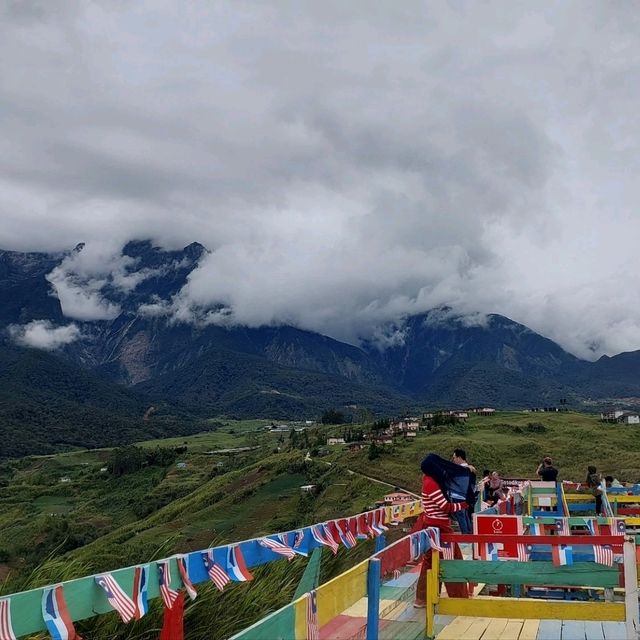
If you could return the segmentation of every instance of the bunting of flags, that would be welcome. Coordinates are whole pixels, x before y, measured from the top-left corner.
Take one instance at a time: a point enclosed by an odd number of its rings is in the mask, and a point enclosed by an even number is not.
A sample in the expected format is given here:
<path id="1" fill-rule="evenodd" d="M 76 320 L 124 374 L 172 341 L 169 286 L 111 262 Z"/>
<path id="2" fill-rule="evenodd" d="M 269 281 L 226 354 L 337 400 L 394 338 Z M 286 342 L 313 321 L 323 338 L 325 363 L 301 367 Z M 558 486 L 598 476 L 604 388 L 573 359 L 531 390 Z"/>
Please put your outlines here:
<path id="1" fill-rule="evenodd" d="M 11 600 L 8 598 L 0 599 L 0 640 L 16 640 L 16 637 L 13 631 L 11 616 Z"/>
<path id="2" fill-rule="evenodd" d="M 66 604 L 62 584 L 43 589 L 42 602 L 42 613 L 44 621 L 53 640 L 82 640 L 76 632 Z"/>
<path id="3" fill-rule="evenodd" d="M 176 557 L 176 561 L 181 578 L 184 586 L 191 600 L 195 600 L 197 596 L 197 592 L 191 581 L 188 571 L 187 558 L 185 555 L 181 554 Z"/>
<path id="4" fill-rule="evenodd" d="M 134 572 L 134 577 L 132 598 L 135 606 L 134 618 L 138 620 L 148 612 L 148 593 L 149 571 L 149 565 L 135 567 Z"/>
<path id="5" fill-rule="evenodd" d="M 297 555 L 295 550 L 291 547 L 286 545 L 279 541 L 269 538 L 265 537 L 258 540 L 260 545 L 284 557 L 290 561 Z"/>
<path id="6" fill-rule="evenodd" d="M 388 530 L 387 523 L 399 521 L 419 511 L 421 506 L 417 502 L 407 505 L 382 507 L 348 518 L 321 523 L 294 531 L 262 538 L 254 542 L 290 560 L 297 554 L 307 556 L 309 551 L 318 545 L 329 546 L 335 554 L 341 544 L 350 549 L 357 545 L 358 541 L 381 535 Z M 95 584 L 103 591 L 110 606 L 117 612 L 124 623 L 141 619 L 149 610 L 149 590 L 150 564 L 133 567 L 133 581 L 130 597 L 110 572 L 94 576 Z M 232 545 L 225 549 L 209 550 L 200 553 L 206 574 L 221 592 L 230 581 L 248 581 L 254 579 L 245 561 L 240 545 Z M 42 612 L 43 618 L 54 640 L 81 640 L 74 628 L 64 597 L 63 585 L 44 588 L 42 595 Z M 411 538 L 412 556 L 416 559 L 429 548 L 444 551 L 444 558 L 453 557 L 453 545 L 440 546 L 438 530 L 430 528 Z M 181 595 L 178 590 L 171 587 L 171 575 L 170 560 L 157 561 L 159 590 L 166 609 L 170 610 Z M 0 598 L 0 640 L 17 640 L 12 624 L 10 598 Z M 189 573 L 188 554 L 177 554 L 175 559 L 182 583 L 190 599 L 195 600 L 197 593 Z M 314 591 L 308 602 L 309 638 L 318 637 L 316 596 Z M 216 562 L 215 557 L 222 558 L 224 552 L 226 561 Z"/>
<path id="7" fill-rule="evenodd" d="M 216 563 L 214 559 L 213 550 L 209 550 L 202 553 L 202 557 L 205 568 L 210 579 L 215 585 L 219 591 L 223 591 L 224 587 L 230 582 L 230 578 L 218 563 Z"/>
<path id="8" fill-rule="evenodd" d="M 171 583 L 170 560 L 162 560 L 157 563 L 159 586 L 160 593 L 162 597 L 165 607 L 171 609 L 178 596 L 178 591 L 172 588 L 171 587 Z"/>
<path id="9" fill-rule="evenodd" d="M 570 535 L 570 527 L 568 523 L 568 518 L 564 517 L 562 518 L 556 518 L 554 524 L 555 529 L 559 535 Z"/>
<path id="10" fill-rule="evenodd" d="M 306 611 L 306 622 L 307 640 L 319 640 L 320 638 L 317 615 L 317 600 L 316 591 L 312 590 L 307 594 Z"/>
<path id="11" fill-rule="evenodd" d="M 111 574 L 107 573 L 95 577 L 96 584 L 104 590 L 109 603 L 119 614 L 123 622 L 128 623 L 134 617 L 136 609 L 134 602 L 118 584 Z"/>

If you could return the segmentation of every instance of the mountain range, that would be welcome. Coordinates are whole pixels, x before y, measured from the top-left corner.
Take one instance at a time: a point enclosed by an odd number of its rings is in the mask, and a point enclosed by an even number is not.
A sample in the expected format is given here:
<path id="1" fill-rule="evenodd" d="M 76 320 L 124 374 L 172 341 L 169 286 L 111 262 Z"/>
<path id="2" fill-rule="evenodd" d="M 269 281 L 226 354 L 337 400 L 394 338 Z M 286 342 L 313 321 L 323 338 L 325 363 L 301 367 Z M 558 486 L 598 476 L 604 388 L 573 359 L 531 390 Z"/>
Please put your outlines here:
<path id="1" fill-rule="evenodd" d="M 557 405 L 561 399 L 574 408 L 640 399 L 640 350 L 590 362 L 574 357 L 552 341 L 497 313 L 473 322 L 444 308 L 401 319 L 385 332 L 394 334 L 387 347 L 368 341 L 356 346 L 291 326 L 227 326 L 203 320 L 180 321 L 171 311 L 190 275 L 208 250 L 196 242 L 178 251 L 166 251 L 145 240 L 128 242 L 110 272 L 90 275 L 75 266 L 84 246 L 62 253 L 28 253 L 0 251 L 0 431 L 5 456 L 28 452 L 47 452 L 70 446 L 98 446 L 132 440 L 136 434 L 187 432 L 202 427 L 201 419 L 222 414 L 238 417 L 313 418 L 329 407 L 349 412 L 360 409 L 389 415 L 431 406 L 451 407 L 490 405 L 502 408 Z M 100 318 L 93 312 L 100 305 Z"/>

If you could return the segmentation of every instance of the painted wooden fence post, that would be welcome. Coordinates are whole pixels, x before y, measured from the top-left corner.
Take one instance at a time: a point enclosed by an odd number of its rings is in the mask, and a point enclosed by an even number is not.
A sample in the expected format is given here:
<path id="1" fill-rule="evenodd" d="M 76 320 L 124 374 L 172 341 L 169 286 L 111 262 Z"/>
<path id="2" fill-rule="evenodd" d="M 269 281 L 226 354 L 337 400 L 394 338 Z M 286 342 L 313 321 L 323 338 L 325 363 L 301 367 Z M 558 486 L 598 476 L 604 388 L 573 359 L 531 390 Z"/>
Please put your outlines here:
<path id="1" fill-rule="evenodd" d="M 633 537 L 626 536 L 623 546 L 624 562 L 624 580 L 625 594 L 626 640 L 638 640 L 639 622 L 638 595 L 637 572 L 635 546 Z"/>
<path id="2" fill-rule="evenodd" d="M 374 550 L 376 553 L 382 550 L 386 547 L 386 540 L 384 534 L 381 534 L 375 538 L 375 543 Z"/>
<path id="3" fill-rule="evenodd" d="M 374 558 L 369 561 L 367 579 L 367 615 L 366 640 L 378 640 L 379 622 L 380 594 L 381 564 L 380 559 Z"/>
<path id="4" fill-rule="evenodd" d="M 436 608 L 439 602 L 440 584 L 439 568 L 440 555 L 438 551 L 432 549 L 431 553 L 432 567 L 427 571 L 426 580 L 426 630 L 425 637 L 432 640 L 435 636 L 435 629 L 434 620 L 436 612 Z"/>

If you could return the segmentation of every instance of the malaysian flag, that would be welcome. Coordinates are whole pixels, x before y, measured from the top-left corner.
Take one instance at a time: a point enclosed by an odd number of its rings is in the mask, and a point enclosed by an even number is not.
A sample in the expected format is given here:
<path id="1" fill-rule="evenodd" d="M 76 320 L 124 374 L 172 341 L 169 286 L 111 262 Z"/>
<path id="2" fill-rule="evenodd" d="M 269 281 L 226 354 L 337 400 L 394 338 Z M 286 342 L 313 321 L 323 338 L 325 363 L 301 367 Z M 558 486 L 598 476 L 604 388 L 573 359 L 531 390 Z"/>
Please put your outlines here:
<path id="1" fill-rule="evenodd" d="M 316 591 L 312 590 L 307 594 L 306 613 L 306 634 L 307 640 L 319 640 L 320 638 L 317 615 L 317 598 Z"/>
<path id="2" fill-rule="evenodd" d="M 612 523 L 610 520 L 610 534 L 614 536 L 624 536 L 626 533 L 626 529 L 625 522 L 621 519 L 612 519 Z"/>
<path id="3" fill-rule="evenodd" d="M 569 545 L 562 544 L 558 545 L 552 545 L 552 561 L 555 566 L 568 566 L 573 564 L 573 548 Z"/>
<path id="4" fill-rule="evenodd" d="M 148 587 L 149 565 L 135 567 L 134 572 L 134 577 L 132 598 L 135 605 L 134 619 L 138 620 L 148 612 Z"/>
<path id="5" fill-rule="evenodd" d="M 454 543 L 443 542 L 442 545 L 443 550 L 442 555 L 443 559 L 448 560 L 455 560 L 455 552 Z"/>
<path id="6" fill-rule="evenodd" d="M 213 550 L 209 550 L 201 553 L 205 568 L 210 579 L 215 585 L 219 591 L 223 591 L 224 587 L 231 581 L 228 575 L 214 559 Z"/>
<path id="7" fill-rule="evenodd" d="M 359 539 L 366 540 L 369 536 L 369 528 L 366 522 L 366 516 L 362 515 L 356 518 L 357 522 L 356 533 L 356 537 Z"/>
<path id="8" fill-rule="evenodd" d="M 612 547 L 609 545 L 594 545 L 593 548 L 594 555 L 594 559 L 596 563 L 612 567 L 614 563 L 614 555 Z"/>
<path id="9" fill-rule="evenodd" d="M 76 632 L 65 601 L 62 584 L 57 586 L 43 589 L 42 600 L 42 611 L 43 619 L 53 640 L 82 640 Z"/>
<path id="10" fill-rule="evenodd" d="M 383 534 L 387 529 L 379 521 L 379 514 L 377 510 L 374 510 L 371 514 L 371 523 L 370 527 L 373 532 L 374 536 L 378 536 Z"/>
<path id="11" fill-rule="evenodd" d="M 195 588 L 192 583 L 188 573 L 188 563 L 186 555 L 181 554 L 176 556 L 176 561 L 181 578 L 184 586 L 191 600 L 195 600 L 197 596 L 197 592 Z"/>
<path id="12" fill-rule="evenodd" d="M 109 603 L 119 614 L 124 623 L 129 622 L 134 617 L 136 609 L 134 602 L 118 584 L 111 574 L 107 573 L 95 577 L 96 584 L 104 590 Z"/>
<path id="13" fill-rule="evenodd" d="M 311 527 L 311 532 L 313 539 L 320 543 L 322 545 L 330 547 L 334 554 L 336 554 L 338 550 L 339 546 L 333 538 L 325 528 L 323 524 L 318 524 Z"/>
<path id="14" fill-rule="evenodd" d="M 429 527 L 424 530 L 426 534 L 429 548 L 439 551 L 444 551 L 440 544 L 439 528 Z"/>
<path id="15" fill-rule="evenodd" d="M 377 510 L 379 515 L 378 522 L 379 527 L 384 531 L 388 531 L 388 527 L 386 525 L 385 527 L 386 516 L 386 512 L 384 507 L 382 507 Z"/>
<path id="16" fill-rule="evenodd" d="M 410 535 L 410 559 L 413 561 L 417 560 L 421 554 L 421 532 L 419 531 Z"/>
<path id="17" fill-rule="evenodd" d="M 305 538 L 305 530 L 301 529 L 295 532 L 293 547 L 294 551 L 300 555 L 304 556 L 308 555 L 307 551 L 302 548 Z"/>
<path id="18" fill-rule="evenodd" d="M 16 637 L 13 631 L 11 619 L 11 615 L 10 606 L 11 602 L 9 598 L 0 599 L 0 640 L 16 640 Z"/>
<path id="19" fill-rule="evenodd" d="M 555 529 L 559 535 L 570 535 L 570 529 L 567 518 L 557 518 L 554 522 Z"/>
<path id="20" fill-rule="evenodd" d="M 286 545 L 279 541 L 269 538 L 265 537 L 258 540 L 259 544 L 264 547 L 286 558 L 290 561 L 296 556 L 296 553 L 292 547 Z"/>
<path id="21" fill-rule="evenodd" d="M 157 562 L 159 585 L 159 590 L 166 608 L 171 609 L 179 594 L 177 590 L 171 588 L 171 583 L 170 560 L 163 560 Z"/>
<path id="22" fill-rule="evenodd" d="M 530 549 L 527 544 L 521 543 L 517 543 L 517 553 L 518 561 L 523 562 L 529 561 L 530 557 Z"/>
<path id="23" fill-rule="evenodd" d="M 541 527 L 540 523 L 536 522 L 531 522 L 529 525 L 529 534 L 533 536 L 538 536 L 542 534 Z"/>
<path id="24" fill-rule="evenodd" d="M 346 520 L 340 520 L 336 522 L 336 526 L 341 540 L 344 546 L 348 549 L 350 549 L 356 546 L 357 542 Z"/>

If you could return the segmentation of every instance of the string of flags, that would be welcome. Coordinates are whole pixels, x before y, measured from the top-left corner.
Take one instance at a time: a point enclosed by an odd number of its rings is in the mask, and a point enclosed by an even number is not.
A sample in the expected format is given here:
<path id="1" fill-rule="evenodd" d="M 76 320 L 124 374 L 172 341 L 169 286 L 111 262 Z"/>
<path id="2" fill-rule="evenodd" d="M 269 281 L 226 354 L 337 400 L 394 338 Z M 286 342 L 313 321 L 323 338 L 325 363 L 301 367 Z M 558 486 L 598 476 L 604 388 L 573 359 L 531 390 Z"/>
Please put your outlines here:
<path id="1" fill-rule="evenodd" d="M 403 505 L 385 506 L 347 518 L 332 520 L 295 530 L 234 544 L 176 556 L 155 562 L 155 570 L 150 563 L 133 567 L 133 580 L 130 591 L 117 574 L 105 573 L 94 576 L 95 585 L 104 595 L 111 608 L 117 612 L 124 623 L 142 618 L 149 610 L 149 587 L 154 577 L 165 608 L 165 627 L 174 629 L 167 637 L 175 636 L 176 615 L 166 615 L 168 611 L 182 607 L 182 587 L 191 600 L 196 600 L 197 592 L 194 584 L 210 580 L 221 591 L 231 582 L 245 582 L 254 579 L 249 567 L 284 558 L 290 561 L 297 556 L 307 556 L 314 548 L 327 546 L 335 555 L 341 547 L 351 549 L 360 541 L 379 536 L 388 530 L 388 524 L 416 515 L 422 510 L 418 500 Z M 42 602 L 42 616 L 53 640 L 81 640 L 74 627 L 64 596 L 64 586 L 60 584 L 43 589 Z M 0 640 L 16 640 L 12 621 L 11 597 L 0 598 Z M 181 584 L 179 588 L 172 587 L 171 560 L 175 561 Z"/>

